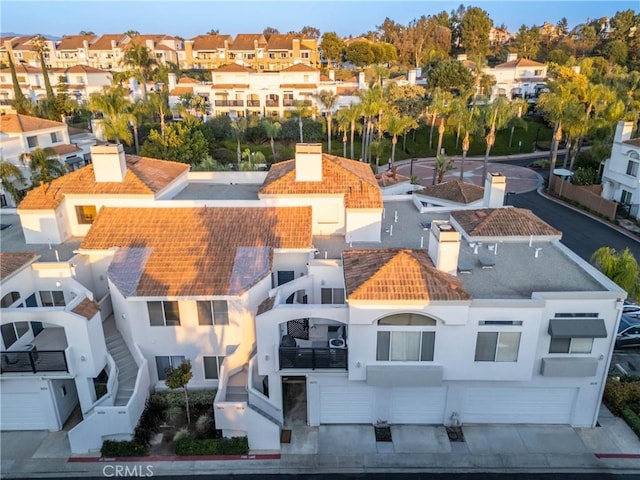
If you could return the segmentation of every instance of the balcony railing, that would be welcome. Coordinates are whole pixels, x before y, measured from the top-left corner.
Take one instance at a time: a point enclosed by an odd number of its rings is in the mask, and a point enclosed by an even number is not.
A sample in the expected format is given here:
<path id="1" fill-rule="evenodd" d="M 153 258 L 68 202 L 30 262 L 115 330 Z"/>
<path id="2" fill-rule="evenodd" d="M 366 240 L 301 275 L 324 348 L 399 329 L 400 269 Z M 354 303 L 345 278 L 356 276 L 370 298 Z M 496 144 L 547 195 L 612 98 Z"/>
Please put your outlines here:
<path id="1" fill-rule="evenodd" d="M 215 106 L 235 106 L 240 107 L 244 105 L 244 101 L 242 100 L 215 100 Z"/>
<path id="2" fill-rule="evenodd" d="M 247 100 L 247 106 L 250 107 L 260 107 L 260 100 Z"/>
<path id="3" fill-rule="evenodd" d="M 29 372 L 33 373 L 48 372 L 68 372 L 68 365 L 64 350 L 33 350 L 29 351 L 4 351 L 0 352 L 1 364 L 0 373 L 20 373 Z"/>
<path id="4" fill-rule="evenodd" d="M 313 370 L 318 369 L 348 369 L 348 349 L 336 348 L 310 348 L 288 347 L 279 347 L 279 353 L 280 369 L 309 369 Z"/>
<path id="5" fill-rule="evenodd" d="M 279 105 L 279 104 L 278 100 L 268 100 L 270 99 L 266 100 L 266 106 L 269 107 L 278 107 Z"/>

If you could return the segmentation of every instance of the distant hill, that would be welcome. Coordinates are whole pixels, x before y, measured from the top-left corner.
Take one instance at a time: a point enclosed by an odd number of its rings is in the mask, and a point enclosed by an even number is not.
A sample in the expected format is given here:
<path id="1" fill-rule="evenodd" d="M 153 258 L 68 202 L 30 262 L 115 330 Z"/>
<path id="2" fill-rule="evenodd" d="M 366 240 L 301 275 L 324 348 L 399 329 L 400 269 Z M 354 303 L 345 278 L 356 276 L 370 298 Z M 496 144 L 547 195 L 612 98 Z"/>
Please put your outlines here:
<path id="1" fill-rule="evenodd" d="M 19 37 L 32 35 L 34 34 L 30 34 L 11 32 L 0 32 L 0 37 L 17 36 Z M 63 37 L 46 34 L 43 34 L 44 37 L 50 40 L 59 40 Z"/>

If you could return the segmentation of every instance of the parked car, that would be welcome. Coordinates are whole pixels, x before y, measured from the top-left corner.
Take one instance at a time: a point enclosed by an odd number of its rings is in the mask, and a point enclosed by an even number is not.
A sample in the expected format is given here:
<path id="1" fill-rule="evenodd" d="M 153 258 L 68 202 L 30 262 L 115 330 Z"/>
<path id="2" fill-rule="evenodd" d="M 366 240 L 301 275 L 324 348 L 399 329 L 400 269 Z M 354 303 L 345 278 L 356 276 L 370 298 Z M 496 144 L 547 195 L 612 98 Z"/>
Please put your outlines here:
<path id="1" fill-rule="evenodd" d="M 640 347 L 640 319 L 632 314 L 627 314 L 623 313 L 619 326 L 615 344 L 615 348 L 634 347 Z"/>
<path id="2" fill-rule="evenodd" d="M 623 313 L 635 313 L 640 314 L 640 305 L 635 304 L 627 301 L 625 301 L 625 303 L 623 307 Z"/>

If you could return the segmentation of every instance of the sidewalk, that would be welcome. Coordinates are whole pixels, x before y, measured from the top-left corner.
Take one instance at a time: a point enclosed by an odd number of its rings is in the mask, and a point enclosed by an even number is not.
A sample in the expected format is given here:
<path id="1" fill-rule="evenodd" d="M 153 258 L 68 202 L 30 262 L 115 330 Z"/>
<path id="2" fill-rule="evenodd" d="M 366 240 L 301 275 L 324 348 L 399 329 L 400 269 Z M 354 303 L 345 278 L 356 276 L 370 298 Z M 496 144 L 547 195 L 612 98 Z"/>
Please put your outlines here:
<path id="1" fill-rule="evenodd" d="M 3 432 L 2 437 L 2 478 L 62 476 L 79 478 L 113 476 L 116 468 L 128 468 L 130 476 L 145 476 L 151 471 L 153 475 L 242 474 L 263 474 L 425 472 L 482 472 L 505 473 L 509 472 L 534 473 L 555 472 L 640 474 L 640 440 L 621 419 L 614 417 L 603 405 L 599 419 L 599 428 L 574 428 L 567 426 L 514 425 L 463 425 L 464 442 L 451 442 L 444 426 L 421 426 L 407 425 L 391 426 L 392 442 L 376 442 L 373 426 L 357 425 L 306 427 L 293 427 L 291 444 L 283 444 L 281 455 L 251 456 L 239 460 L 181 459 L 172 456 L 165 461 L 148 458 L 129 460 L 101 459 L 83 456 L 69 460 L 70 454 L 65 432 Z"/>

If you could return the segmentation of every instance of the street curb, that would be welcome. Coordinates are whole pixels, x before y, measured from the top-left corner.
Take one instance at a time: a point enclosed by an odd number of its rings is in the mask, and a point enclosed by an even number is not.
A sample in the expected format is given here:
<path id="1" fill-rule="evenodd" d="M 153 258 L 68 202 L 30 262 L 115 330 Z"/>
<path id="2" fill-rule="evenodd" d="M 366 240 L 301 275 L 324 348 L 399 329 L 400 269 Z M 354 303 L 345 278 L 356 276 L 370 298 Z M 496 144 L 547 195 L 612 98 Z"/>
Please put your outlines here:
<path id="1" fill-rule="evenodd" d="M 544 198 L 574 211 L 590 218 L 614 230 L 615 230 L 633 240 L 640 243 L 640 238 L 632 233 L 623 228 L 602 219 L 590 213 L 580 209 L 568 203 L 554 197 L 544 191 L 544 186 L 540 186 L 537 190 L 537 193 Z"/>
<path id="2" fill-rule="evenodd" d="M 213 455 L 191 456 L 162 456 L 124 457 L 69 457 L 66 463 L 90 463 L 131 462 L 170 462 L 193 461 L 227 461 L 250 460 L 280 460 L 281 454 L 256 454 L 254 455 Z"/>

